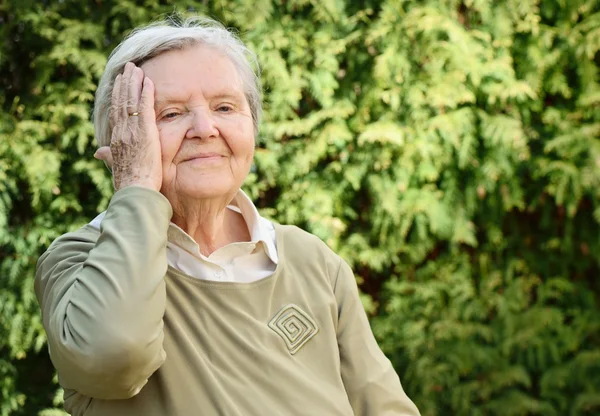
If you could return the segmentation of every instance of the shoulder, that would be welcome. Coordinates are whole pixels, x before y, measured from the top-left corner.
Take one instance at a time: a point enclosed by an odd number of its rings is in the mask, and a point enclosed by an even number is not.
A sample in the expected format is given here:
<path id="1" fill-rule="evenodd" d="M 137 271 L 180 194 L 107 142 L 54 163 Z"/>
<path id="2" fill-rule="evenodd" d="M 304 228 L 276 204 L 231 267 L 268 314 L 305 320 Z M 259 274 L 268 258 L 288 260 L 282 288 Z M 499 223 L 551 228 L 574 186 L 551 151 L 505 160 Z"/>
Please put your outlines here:
<path id="1" fill-rule="evenodd" d="M 53 243 L 49 246 L 49 250 L 54 249 L 66 244 L 75 243 L 95 243 L 98 239 L 100 235 L 100 230 L 96 227 L 90 224 L 87 224 L 76 230 L 62 235 L 52 242 Z"/>
<path id="2" fill-rule="evenodd" d="M 286 225 L 274 223 L 275 228 L 279 237 L 280 236 L 284 238 L 286 244 L 301 243 L 315 244 L 316 246 L 322 245 L 327 247 L 323 241 L 315 235 L 308 232 L 294 225 Z"/>
<path id="3" fill-rule="evenodd" d="M 75 231 L 64 234 L 53 241 L 48 248 L 42 255 L 38 261 L 38 269 L 42 263 L 50 260 L 51 264 L 57 262 L 62 259 L 71 257 L 79 253 L 85 253 L 85 255 L 94 247 L 100 235 L 100 230 L 89 224 L 87 224 Z"/>
<path id="4" fill-rule="evenodd" d="M 320 238 L 294 225 L 285 225 L 275 224 L 276 235 L 278 240 L 278 247 L 281 246 L 289 254 L 290 251 L 295 252 L 299 251 L 303 253 L 309 252 L 320 253 L 326 256 L 337 256 Z"/>
<path id="5" fill-rule="evenodd" d="M 306 270 L 311 270 L 327 274 L 333 284 L 343 263 L 342 259 L 318 237 L 296 226 L 275 224 L 277 240 L 278 253 L 288 265 L 300 267 Z"/>

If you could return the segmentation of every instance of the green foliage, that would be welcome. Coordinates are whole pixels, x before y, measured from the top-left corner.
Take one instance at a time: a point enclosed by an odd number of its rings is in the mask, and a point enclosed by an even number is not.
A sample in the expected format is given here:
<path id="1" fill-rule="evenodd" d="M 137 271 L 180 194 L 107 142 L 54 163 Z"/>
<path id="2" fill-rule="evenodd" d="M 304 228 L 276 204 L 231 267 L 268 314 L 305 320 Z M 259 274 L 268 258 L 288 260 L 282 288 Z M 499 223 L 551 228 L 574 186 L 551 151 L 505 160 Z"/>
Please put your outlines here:
<path id="1" fill-rule="evenodd" d="M 32 284 L 36 259 L 56 236 L 83 225 L 104 209 L 113 191 L 105 166 L 91 158 L 96 148 L 90 117 L 94 91 L 109 52 L 130 29 L 174 10 L 207 14 L 233 27 L 258 54 L 263 69 L 265 117 L 257 143 L 255 168 L 245 187 L 265 215 L 283 223 L 294 223 L 316 234 L 350 262 L 358 276 L 377 336 L 398 370 L 406 390 L 425 415 L 591 415 L 600 412 L 600 314 L 598 305 L 600 262 L 600 2 L 596 0 L 418 0 L 320 0 L 236 0 L 226 1 L 116 0 L 6 1 L 0 4 L 0 202 L 0 416 L 38 414 L 42 409 L 61 405 L 52 374 Z M 51 416 L 64 413 L 49 408 L 38 415 Z"/>

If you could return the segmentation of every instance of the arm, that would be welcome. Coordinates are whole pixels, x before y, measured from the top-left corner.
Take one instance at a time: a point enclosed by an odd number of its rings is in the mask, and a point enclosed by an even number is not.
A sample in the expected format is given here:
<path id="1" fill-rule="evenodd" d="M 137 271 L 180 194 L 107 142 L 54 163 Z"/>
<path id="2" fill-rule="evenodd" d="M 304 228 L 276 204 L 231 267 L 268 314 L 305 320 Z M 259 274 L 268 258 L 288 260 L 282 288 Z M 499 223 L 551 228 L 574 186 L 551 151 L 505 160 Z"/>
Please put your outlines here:
<path id="1" fill-rule="evenodd" d="M 337 334 L 341 363 L 341 375 L 352 407 L 356 416 L 418 416 L 419 412 L 413 403 L 404 392 L 399 379 L 391 363 L 379 348 L 374 337 L 359 297 L 358 290 L 353 272 L 347 264 L 341 259 L 334 290 L 338 305 L 338 323 Z"/>
<path id="2" fill-rule="evenodd" d="M 131 397 L 138 393 L 152 373 L 166 360 L 163 348 L 163 318 L 166 300 L 164 277 L 167 267 L 166 251 L 167 231 L 172 212 L 169 202 L 158 192 L 140 187 L 131 186 L 119 191 L 113 196 L 102 224 L 99 236 L 92 230 L 67 234 L 57 239 L 38 261 L 35 284 L 35 292 L 42 309 L 43 323 L 47 334 L 50 356 L 58 372 L 60 383 L 64 388 L 73 389 L 87 396 L 104 399 L 119 399 Z"/>

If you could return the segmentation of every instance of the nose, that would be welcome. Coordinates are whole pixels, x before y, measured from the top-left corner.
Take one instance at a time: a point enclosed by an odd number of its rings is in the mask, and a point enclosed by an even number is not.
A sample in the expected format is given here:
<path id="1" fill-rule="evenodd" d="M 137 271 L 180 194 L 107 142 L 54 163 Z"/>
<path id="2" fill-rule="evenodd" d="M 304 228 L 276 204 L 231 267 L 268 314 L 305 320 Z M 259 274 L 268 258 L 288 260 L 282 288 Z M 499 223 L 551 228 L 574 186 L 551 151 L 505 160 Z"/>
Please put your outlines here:
<path id="1" fill-rule="evenodd" d="M 203 108 L 196 108 L 191 111 L 191 123 L 186 133 L 186 138 L 190 138 L 210 139 L 218 136 L 218 131 L 215 120 L 209 108 L 201 107 Z"/>

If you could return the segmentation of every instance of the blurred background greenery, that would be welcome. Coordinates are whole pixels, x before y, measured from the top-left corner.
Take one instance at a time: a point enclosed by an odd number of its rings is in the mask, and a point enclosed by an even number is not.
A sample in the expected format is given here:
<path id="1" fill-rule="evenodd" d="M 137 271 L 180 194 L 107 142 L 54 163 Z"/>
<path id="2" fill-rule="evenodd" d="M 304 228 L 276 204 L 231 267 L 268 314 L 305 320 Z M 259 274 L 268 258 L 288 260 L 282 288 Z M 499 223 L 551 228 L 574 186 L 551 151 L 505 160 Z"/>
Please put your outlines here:
<path id="1" fill-rule="evenodd" d="M 353 266 L 379 343 L 394 363 L 405 388 L 424 415 L 600 415 L 600 129 L 600 0 L 5 0 L 0 3 L 0 416 L 60 415 L 61 396 L 48 355 L 32 284 L 37 258 L 56 236 L 85 224 L 105 208 L 113 190 L 107 170 L 91 157 L 96 148 L 90 116 L 95 87 L 111 49 L 134 27 L 175 11 L 208 15 L 232 27 L 258 53 L 263 70 L 265 112 L 254 167 L 245 187 L 264 215 L 279 222 L 295 224 L 319 236 Z"/>

